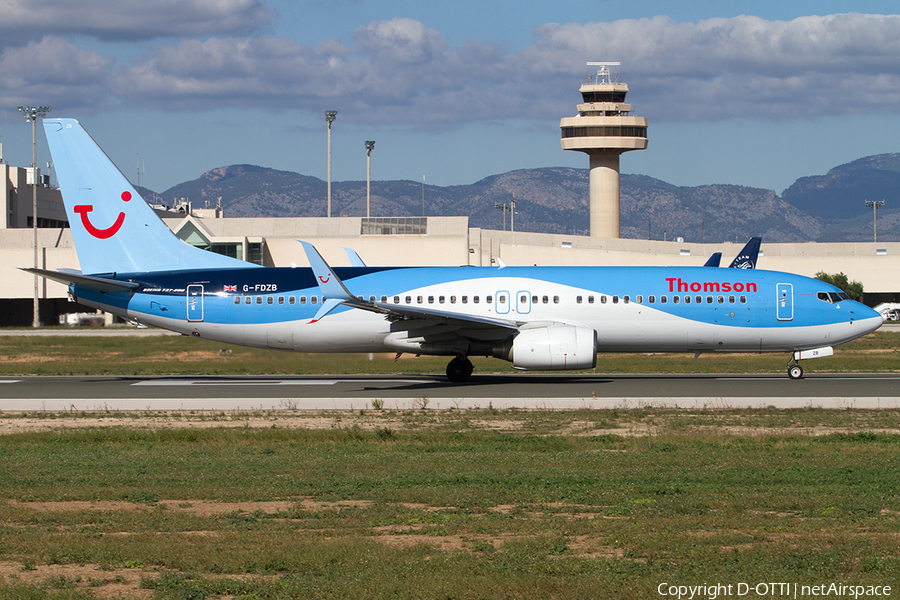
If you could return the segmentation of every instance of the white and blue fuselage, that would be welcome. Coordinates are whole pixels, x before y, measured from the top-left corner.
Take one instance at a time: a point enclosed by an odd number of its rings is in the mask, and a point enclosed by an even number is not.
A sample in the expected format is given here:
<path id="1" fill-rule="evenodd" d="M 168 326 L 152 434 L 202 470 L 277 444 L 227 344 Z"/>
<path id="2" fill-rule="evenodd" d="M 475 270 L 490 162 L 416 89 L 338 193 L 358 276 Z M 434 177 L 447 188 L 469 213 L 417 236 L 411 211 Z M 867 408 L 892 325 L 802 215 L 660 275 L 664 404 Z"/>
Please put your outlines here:
<path id="1" fill-rule="evenodd" d="M 75 289 L 79 301 L 142 323 L 222 342 L 308 352 L 367 352 L 394 351 L 454 355 L 487 354 L 483 342 L 504 341 L 513 330 L 460 325 L 445 317 L 455 315 L 508 321 L 518 328 L 531 322 L 579 325 L 596 331 L 596 352 L 779 352 L 805 350 L 844 343 L 876 329 L 883 321 L 877 312 L 848 298 L 821 281 L 781 272 L 697 267 L 494 267 L 398 268 L 348 267 L 333 270 L 358 299 L 388 308 L 434 311 L 438 316 L 423 312 L 421 319 L 391 320 L 381 313 L 342 306 L 314 322 L 324 298 L 312 268 L 218 269 L 116 275 L 117 279 L 140 284 L 133 292 L 104 293 Z M 471 344 L 481 347 L 478 352 L 469 352 Z M 396 335 L 411 330 L 414 335 Z"/>

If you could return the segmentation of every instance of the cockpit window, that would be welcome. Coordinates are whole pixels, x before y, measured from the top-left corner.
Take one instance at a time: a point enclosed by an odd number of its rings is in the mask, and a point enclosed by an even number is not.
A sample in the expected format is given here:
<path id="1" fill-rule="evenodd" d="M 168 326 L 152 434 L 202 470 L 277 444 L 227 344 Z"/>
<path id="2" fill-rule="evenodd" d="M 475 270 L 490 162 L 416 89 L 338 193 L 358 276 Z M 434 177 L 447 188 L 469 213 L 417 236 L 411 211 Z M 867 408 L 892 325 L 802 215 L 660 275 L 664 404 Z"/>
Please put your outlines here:
<path id="1" fill-rule="evenodd" d="M 836 303 L 840 302 L 844 300 L 850 300 L 850 297 L 846 293 L 842 292 L 837 293 L 833 292 L 818 292 L 816 297 L 820 300 L 831 303 Z"/>

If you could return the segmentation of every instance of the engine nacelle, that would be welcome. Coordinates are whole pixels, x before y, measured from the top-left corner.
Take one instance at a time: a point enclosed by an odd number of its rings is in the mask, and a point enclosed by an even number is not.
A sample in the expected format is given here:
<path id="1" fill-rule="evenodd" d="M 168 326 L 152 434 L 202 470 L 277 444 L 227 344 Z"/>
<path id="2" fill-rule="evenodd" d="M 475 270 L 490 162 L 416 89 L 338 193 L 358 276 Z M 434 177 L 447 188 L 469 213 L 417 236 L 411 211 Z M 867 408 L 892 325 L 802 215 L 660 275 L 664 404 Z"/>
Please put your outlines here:
<path id="1" fill-rule="evenodd" d="M 512 341 L 507 355 L 502 357 L 511 361 L 515 369 L 528 370 L 571 370 L 592 368 L 596 366 L 596 330 L 587 327 L 561 324 L 550 324 L 550 325 L 520 330 Z"/>

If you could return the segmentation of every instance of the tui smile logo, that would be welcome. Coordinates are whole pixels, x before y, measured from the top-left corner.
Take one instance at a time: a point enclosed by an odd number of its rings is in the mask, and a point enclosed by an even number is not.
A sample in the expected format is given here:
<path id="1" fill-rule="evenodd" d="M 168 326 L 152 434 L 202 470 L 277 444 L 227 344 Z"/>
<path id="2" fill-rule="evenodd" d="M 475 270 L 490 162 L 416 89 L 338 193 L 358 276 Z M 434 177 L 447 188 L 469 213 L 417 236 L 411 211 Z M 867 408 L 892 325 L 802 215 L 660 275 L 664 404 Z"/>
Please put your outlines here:
<path id="1" fill-rule="evenodd" d="M 82 224 L 89 234 L 98 239 L 108 239 L 117 233 L 124 222 L 125 216 L 125 212 L 120 212 L 113 225 L 105 229 L 100 229 L 90 222 L 88 214 L 93 211 L 93 205 L 77 205 L 73 207 L 74 212 L 79 213 L 81 217 Z M 126 191 L 121 194 L 122 201 L 127 202 L 131 200 L 132 196 L 130 192 Z"/>

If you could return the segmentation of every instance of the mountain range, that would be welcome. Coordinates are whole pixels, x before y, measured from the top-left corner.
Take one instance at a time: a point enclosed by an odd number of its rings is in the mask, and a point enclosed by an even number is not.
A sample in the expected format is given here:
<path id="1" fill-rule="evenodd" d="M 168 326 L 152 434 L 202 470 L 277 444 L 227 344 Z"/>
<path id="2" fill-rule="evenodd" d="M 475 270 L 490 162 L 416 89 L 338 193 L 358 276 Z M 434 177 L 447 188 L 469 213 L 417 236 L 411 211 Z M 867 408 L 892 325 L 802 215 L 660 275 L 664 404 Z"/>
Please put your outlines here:
<path id="1" fill-rule="evenodd" d="M 877 210 L 877 234 L 880 241 L 900 241 L 900 204 L 894 195 L 900 188 L 900 154 L 884 154 L 866 157 L 831 169 L 827 174 L 800 178 L 779 196 L 771 189 L 719 184 L 682 188 L 648 176 L 624 174 L 620 179 L 621 236 L 626 238 L 681 239 L 692 242 L 741 241 L 758 234 L 769 242 L 833 242 L 872 241 L 873 233 L 873 211 L 864 200 L 886 200 L 885 205 Z M 589 228 L 588 169 L 552 167 L 514 171 L 488 177 L 473 184 L 441 187 L 410 181 L 372 181 L 370 216 L 468 216 L 470 226 L 494 229 L 510 228 L 510 214 L 496 207 L 515 201 L 515 230 L 586 235 Z M 310 217 L 326 215 L 327 182 L 314 177 L 252 165 L 234 165 L 210 170 L 195 180 L 181 183 L 160 194 L 142 189 L 148 201 L 172 205 L 177 198 L 188 198 L 195 207 L 215 206 L 220 196 L 227 217 Z M 364 216 L 366 212 L 366 181 L 332 182 L 332 216 Z"/>

